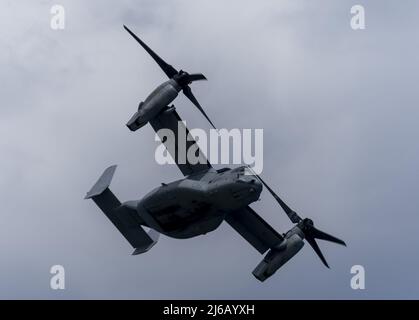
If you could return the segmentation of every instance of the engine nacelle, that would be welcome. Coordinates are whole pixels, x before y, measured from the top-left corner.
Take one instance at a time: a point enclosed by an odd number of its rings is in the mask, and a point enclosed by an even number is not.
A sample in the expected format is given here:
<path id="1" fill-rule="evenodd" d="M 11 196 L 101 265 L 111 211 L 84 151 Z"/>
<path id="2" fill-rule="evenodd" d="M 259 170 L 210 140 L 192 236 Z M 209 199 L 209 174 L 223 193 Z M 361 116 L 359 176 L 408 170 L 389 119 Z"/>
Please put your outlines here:
<path id="1" fill-rule="evenodd" d="M 303 239 L 300 235 L 299 229 L 297 230 L 292 229 L 287 235 L 283 242 L 282 242 L 276 247 L 271 249 L 264 258 L 252 272 L 255 277 L 262 282 L 271 276 L 281 267 L 288 261 L 296 254 L 301 250 L 304 245 Z"/>
<path id="2" fill-rule="evenodd" d="M 131 131 L 135 131 L 142 127 L 155 117 L 168 105 L 175 100 L 182 88 L 177 83 L 175 80 L 171 79 L 171 80 L 165 82 L 159 86 L 147 97 L 145 101 L 140 103 L 138 110 L 131 118 L 128 122 L 127 126 Z"/>
<path id="3" fill-rule="evenodd" d="M 148 120 L 149 119 L 145 119 L 144 114 L 144 113 L 141 109 L 144 103 L 142 102 L 140 102 L 138 109 L 138 110 L 131 118 L 126 125 L 131 131 L 135 131 L 147 124 Z"/>

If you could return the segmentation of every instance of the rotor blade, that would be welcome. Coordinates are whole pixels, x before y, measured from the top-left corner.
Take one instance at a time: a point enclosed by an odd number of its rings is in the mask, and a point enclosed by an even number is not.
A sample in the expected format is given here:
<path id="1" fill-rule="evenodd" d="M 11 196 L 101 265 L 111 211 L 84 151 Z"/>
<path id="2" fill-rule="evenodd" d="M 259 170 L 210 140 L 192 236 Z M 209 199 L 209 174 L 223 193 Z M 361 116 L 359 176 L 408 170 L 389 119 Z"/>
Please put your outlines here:
<path id="1" fill-rule="evenodd" d="M 172 78 L 175 74 L 179 73 L 178 72 L 174 67 L 167 63 L 161 58 L 151 49 L 139 38 L 127 27 L 124 24 L 124 29 L 145 49 L 160 67 L 165 73 L 169 78 Z"/>
<path id="2" fill-rule="evenodd" d="M 311 237 L 311 235 L 306 235 L 306 239 L 309 243 L 313 249 L 319 257 L 323 263 L 327 268 L 330 268 L 318 245 L 314 238 Z"/>
<path id="3" fill-rule="evenodd" d="M 297 223 L 301 221 L 301 217 L 294 211 L 280 198 L 269 186 L 260 176 L 255 174 L 256 176 L 262 183 L 276 200 L 292 222 Z"/>
<path id="4" fill-rule="evenodd" d="M 188 99 L 195 105 L 209 122 L 212 126 L 215 130 L 216 129 L 214 125 L 205 112 L 193 94 L 190 87 L 188 86 L 186 86 L 183 88 L 183 92 Z"/>
<path id="5" fill-rule="evenodd" d="M 201 80 L 207 80 L 207 78 L 202 74 L 190 74 L 187 76 L 188 82 L 191 82 Z"/>
<path id="6" fill-rule="evenodd" d="M 346 246 L 346 244 L 344 241 L 337 238 L 313 227 L 311 228 L 310 229 L 310 233 L 314 238 L 323 240 L 328 241 Z"/>

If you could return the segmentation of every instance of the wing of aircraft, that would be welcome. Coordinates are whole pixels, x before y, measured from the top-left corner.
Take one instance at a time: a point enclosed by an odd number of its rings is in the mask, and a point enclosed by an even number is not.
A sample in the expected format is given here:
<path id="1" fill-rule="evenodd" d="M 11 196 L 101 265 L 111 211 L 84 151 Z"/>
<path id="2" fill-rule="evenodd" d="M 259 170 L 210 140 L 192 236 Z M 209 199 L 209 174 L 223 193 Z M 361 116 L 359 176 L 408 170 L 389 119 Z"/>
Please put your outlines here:
<path id="1" fill-rule="evenodd" d="M 263 254 L 269 249 L 273 248 L 284 240 L 283 236 L 278 233 L 250 207 L 248 206 L 240 210 L 227 214 L 225 218 L 226 222 L 245 239 L 258 251 Z"/>
<path id="2" fill-rule="evenodd" d="M 149 122 L 158 135 L 160 129 L 169 129 L 174 133 L 175 141 L 170 141 L 161 136 L 159 137 L 165 145 L 168 151 L 184 176 L 186 176 L 213 168 L 206 159 L 201 150 L 196 145 L 196 149 L 200 154 L 200 158 L 205 159 L 205 163 L 200 163 L 194 164 L 190 163 L 186 156 L 185 152 L 181 150 L 181 155 L 182 159 L 180 159 L 178 150 L 182 147 L 179 144 L 179 129 L 186 133 L 185 137 L 190 136 L 189 130 L 188 130 L 176 111 L 174 106 L 170 107 L 167 107 L 153 119 Z M 193 145 L 197 142 L 190 137 L 190 139 L 186 139 L 186 151 Z M 174 142 L 174 145 L 168 145 Z"/>

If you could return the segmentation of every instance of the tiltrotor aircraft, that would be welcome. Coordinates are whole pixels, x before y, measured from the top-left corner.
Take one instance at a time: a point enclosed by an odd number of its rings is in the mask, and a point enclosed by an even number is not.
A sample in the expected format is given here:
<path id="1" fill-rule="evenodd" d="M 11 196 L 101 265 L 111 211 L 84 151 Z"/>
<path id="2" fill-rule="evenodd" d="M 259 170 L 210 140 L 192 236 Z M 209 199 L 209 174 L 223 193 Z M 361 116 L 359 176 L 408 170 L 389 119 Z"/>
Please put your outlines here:
<path id="1" fill-rule="evenodd" d="M 215 230 L 224 220 L 262 255 L 268 252 L 254 270 L 253 275 L 262 282 L 271 276 L 303 247 L 305 239 L 315 251 L 325 266 L 329 267 L 316 241 L 319 239 L 345 245 L 343 241 L 315 228 L 312 220 L 302 218 L 285 203 L 267 184 L 261 177 L 255 174 L 249 174 L 249 167 L 214 169 L 209 162 L 194 164 L 178 160 L 178 130 L 182 129 L 189 133 L 173 106 L 168 106 L 175 98 L 181 89 L 206 116 L 199 104 L 192 94 L 188 85 L 191 81 L 204 79 L 203 75 L 190 75 L 184 72 L 178 72 L 159 57 L 140 39 L 124 26 L 133 37 L 139 42 L 171 79 L 160 86 L 140 105 L 138 111 L 127 125 L 133 131 L 149 123 L 158 134 L 160 129 L 171 129 L 177 138 L 172 141 L 160 137 L 168 150 L 175 151 L 172 157 L 185 178 L 157 187 L 141 199 L 121 203 L 109 188 L 116 166 L 107 168 L 97 182 L 84 198 L 93 200 L 134 248 L 133 256 L 145 252 L 157 243 L 159 233 L 178 239 L 192 238 Z M 279 234 L 248 205 L 259 199 L 263 186 L 270 192 L 295 226 L 285 234 Z M 189 137 L 186 142 L 186 151 L 197 142 Z M 147 233 L 142 227 L 150 228 Z M 169 143 L 176 144 L 169 147 Z"/>

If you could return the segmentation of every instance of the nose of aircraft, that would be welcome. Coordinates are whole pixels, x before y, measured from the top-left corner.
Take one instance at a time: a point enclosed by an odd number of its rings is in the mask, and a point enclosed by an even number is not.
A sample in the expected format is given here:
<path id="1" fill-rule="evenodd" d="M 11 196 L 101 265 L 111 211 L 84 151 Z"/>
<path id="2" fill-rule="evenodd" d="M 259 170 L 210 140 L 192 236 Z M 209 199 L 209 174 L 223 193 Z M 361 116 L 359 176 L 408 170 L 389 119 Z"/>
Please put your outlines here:
<path id="1" fill-rule="evenodd" d="M 262 191 L 262 184 L 255 176 L 249 175 L 242 175 L 244 176 L 240 177 L 239 181 L 242 182 L 246 183 L 249 187 L 249 192 L 254 193 L 252 192 L 259 193 Z"/>
<path id="2" fill-rule="evenodd" d="M 251 190 L 250 188 L 251 193 L 253 188 L 254 191 L 252 192 L 255 192 L 260 193 L 262 190 L 262 184 L 259 180 L 252 176 L 248 183 L 251 185 Z"/>

